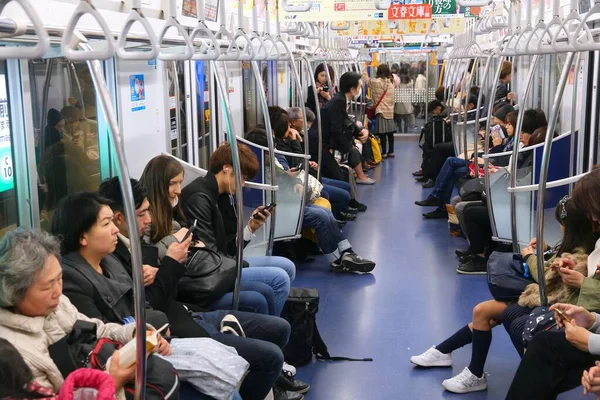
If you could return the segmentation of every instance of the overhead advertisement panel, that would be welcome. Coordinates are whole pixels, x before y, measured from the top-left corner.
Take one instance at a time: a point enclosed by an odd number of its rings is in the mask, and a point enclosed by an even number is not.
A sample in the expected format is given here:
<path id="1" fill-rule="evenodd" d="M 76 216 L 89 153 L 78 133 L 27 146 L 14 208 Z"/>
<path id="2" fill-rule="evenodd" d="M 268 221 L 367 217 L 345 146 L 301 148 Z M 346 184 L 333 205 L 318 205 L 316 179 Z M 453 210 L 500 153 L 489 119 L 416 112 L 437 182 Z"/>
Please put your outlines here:
<path id="1" fill-rule="evenodd" d="M 385 40 L 389 38 L 395 38 L 399 35 L 426 35 L 432 20 L 434 24 L 431 34 L 453 34 L 464 33 L 465 29 L 465 18 L 459 15 L 449 15 L 442 17 L 436 17 L 432 19 L 415 19 L 388 21 L 360 21 L 350 24 L 349 30 L 343 30 L 333 31 L 339 36 L 350 37 L 356 40 Z M 333 23 L 339 26 L 344 25 L 341 23 Z"/>
<path id="2" fill-rule="evenodd" d="M 388 20 L 387 10 L 389 4 L 383 0 L 280 0 L 279 5 L 280 21 L 304 21 L 317 22 L 322 21 L 326 22 L 333 21 L 352 21 L 375 20 Z"/>

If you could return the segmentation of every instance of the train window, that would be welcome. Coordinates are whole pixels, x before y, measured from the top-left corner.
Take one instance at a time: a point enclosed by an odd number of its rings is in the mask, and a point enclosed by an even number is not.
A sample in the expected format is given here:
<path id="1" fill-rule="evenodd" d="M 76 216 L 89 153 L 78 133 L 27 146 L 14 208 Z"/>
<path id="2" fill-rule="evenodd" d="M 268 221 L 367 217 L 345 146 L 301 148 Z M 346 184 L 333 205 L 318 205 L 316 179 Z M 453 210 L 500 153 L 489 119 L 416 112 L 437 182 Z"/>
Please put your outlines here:
<path id="1" fill-rule="evenodd" d="M 187 123 L 185 103 L 184 62 L 171 61 L 166 64 L 167 79 L 169 90 L 169 110 L 170 126 L 171 154 L 187 162 L 188 158 L 187 133 Z"/>
<path id="2" fill-rule="evenodd" d="M 29 62 L 29 70 L 32 89 L 32 101 L 34 113 L 34 127 L 36 139 L 35 149 L 39 189 L 40 219 L 42 229 L 49 230 L 54 208 L 63 197 L 74 192 L 96 190 L 100 183 L 100 165 L 97 118 L 98 114 L 95 89 L 86 63 L 75 63 L 59 57 Z"/>
<path id="3" fill-rule="evenodd" d="M 0 239 L 7 232 L 17 227 L 18 221 L 17 215 L 18 215 L 13 162 L 14 156 L 12 146 L 12 135 L 9 110 L 10 104 L 7 91 L 6 75 L 6 63 L 4 61 L 0 63 Z"/>

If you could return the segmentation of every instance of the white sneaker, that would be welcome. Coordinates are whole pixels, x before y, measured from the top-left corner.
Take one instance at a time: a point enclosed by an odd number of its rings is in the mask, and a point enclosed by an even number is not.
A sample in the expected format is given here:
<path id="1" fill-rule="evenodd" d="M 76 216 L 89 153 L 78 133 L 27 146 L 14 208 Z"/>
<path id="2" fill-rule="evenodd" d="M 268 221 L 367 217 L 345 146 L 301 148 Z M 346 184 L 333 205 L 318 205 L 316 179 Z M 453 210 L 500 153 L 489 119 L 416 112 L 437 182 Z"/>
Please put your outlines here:
<path id="1" fill-rule="evenodd" d="M 290 376 L 295 376 L 296 374 L 296 368 L 293 366 L 285 362 L 284 361 L 283 368 L 281 368 L 285 371 L 289 372 L 292 375 Z"/>
<path id="2" fill-rule="evenodd" d="M 444 380 L 442 384 L 446 390 L 456 393 L 467 393 L 471 392 L 487 390 L 487 380 L 485 372 L 481 378 L 476 377 L 469 369 L 468 367 L 465 367 L 463 371 L 458 375 L 450 379 Z"/>
<path id="3" fill-rule="evenodd" d="M 446 354 L 442 353 L 433 346 L 421 355 L 414 356 L 410 358 L 411 363 L 423 367 L 447 367 L 452 366 L 452 358 L 451 354 Z"/>

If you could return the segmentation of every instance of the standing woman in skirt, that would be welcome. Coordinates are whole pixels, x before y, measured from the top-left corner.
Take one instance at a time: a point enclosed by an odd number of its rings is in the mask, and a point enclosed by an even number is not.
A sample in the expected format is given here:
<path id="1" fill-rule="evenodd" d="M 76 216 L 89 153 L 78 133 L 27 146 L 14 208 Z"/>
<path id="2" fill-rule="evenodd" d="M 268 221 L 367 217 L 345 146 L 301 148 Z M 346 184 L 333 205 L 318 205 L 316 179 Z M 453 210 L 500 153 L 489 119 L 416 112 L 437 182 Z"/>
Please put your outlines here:
<path id="1" fill-rule="evenodd" d="M 377 69 L 376 78 L 369 78 L 366 72 L 363 73 L 363 79 L 371 91 L 371 95 L 374 105 L 377 105 L 375 127 L 374 133 L 380 137 L 382 150 L 382 158 L 394 157 L 394 134 L 396 131 L 396 125 L 394 121 L 394 90 L 397 85 L 389 67 L 387 64 L 381 64 Z"/>

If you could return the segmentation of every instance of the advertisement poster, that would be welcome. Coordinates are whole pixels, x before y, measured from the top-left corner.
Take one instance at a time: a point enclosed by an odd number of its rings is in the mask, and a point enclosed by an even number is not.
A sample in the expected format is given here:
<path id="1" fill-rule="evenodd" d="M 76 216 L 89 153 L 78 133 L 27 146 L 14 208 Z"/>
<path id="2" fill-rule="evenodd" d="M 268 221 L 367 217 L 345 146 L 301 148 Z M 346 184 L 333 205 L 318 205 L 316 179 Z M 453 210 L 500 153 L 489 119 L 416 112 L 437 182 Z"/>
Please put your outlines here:
<path id="1" fill-rule="evenodd" d="M 144 110 L 146 109 L 146 98 L 144 80 L 144 74 L 137 74 L 135 75 L 130 75 L 130 85 L 131 103 L 132 111 L 134 112 Z"/>
<path id="2" fill-rule="evenodd" d="M 204 20 L 213 22 L 217 22 L 218 12 L 218 0 L 205 0 L 205 16 Z M 182 7 L 181 8 L 183 17 L 184 16 L 193 18 L 197 18 L 197 5 L 196 0 L 181 0 Z"/>
<path id="3" fill-rule="evenodd" d="M 433 0 L 432 6 L 432 10 L 434 15 L 455 14 L 460 10 L 457 6 L 456 0 Z"/>
<path id="4" fill-rule="evenodd" d="M 387 1 L 381 0 L 288 0 L 279 2 L 280 21 L 307 21 L 314 22 L 323 21 L 327 22 L 332 21 L 352 21 L 375 20 L 387 20 L 388 6 Z M 297 10 L 307 6 L 311 5 L 310 10 L 306 12 L 300 12 Z"/>
<path id="5" fill-rule="evenodd" d="M 7 92 L 5 84 L 5 77 L 0 74 L 0 159 L 0 193 L 14 188 L 14 174 L 12 158 L 12 151 L 10 129 L 9 113 L 7 96 Z"/>

